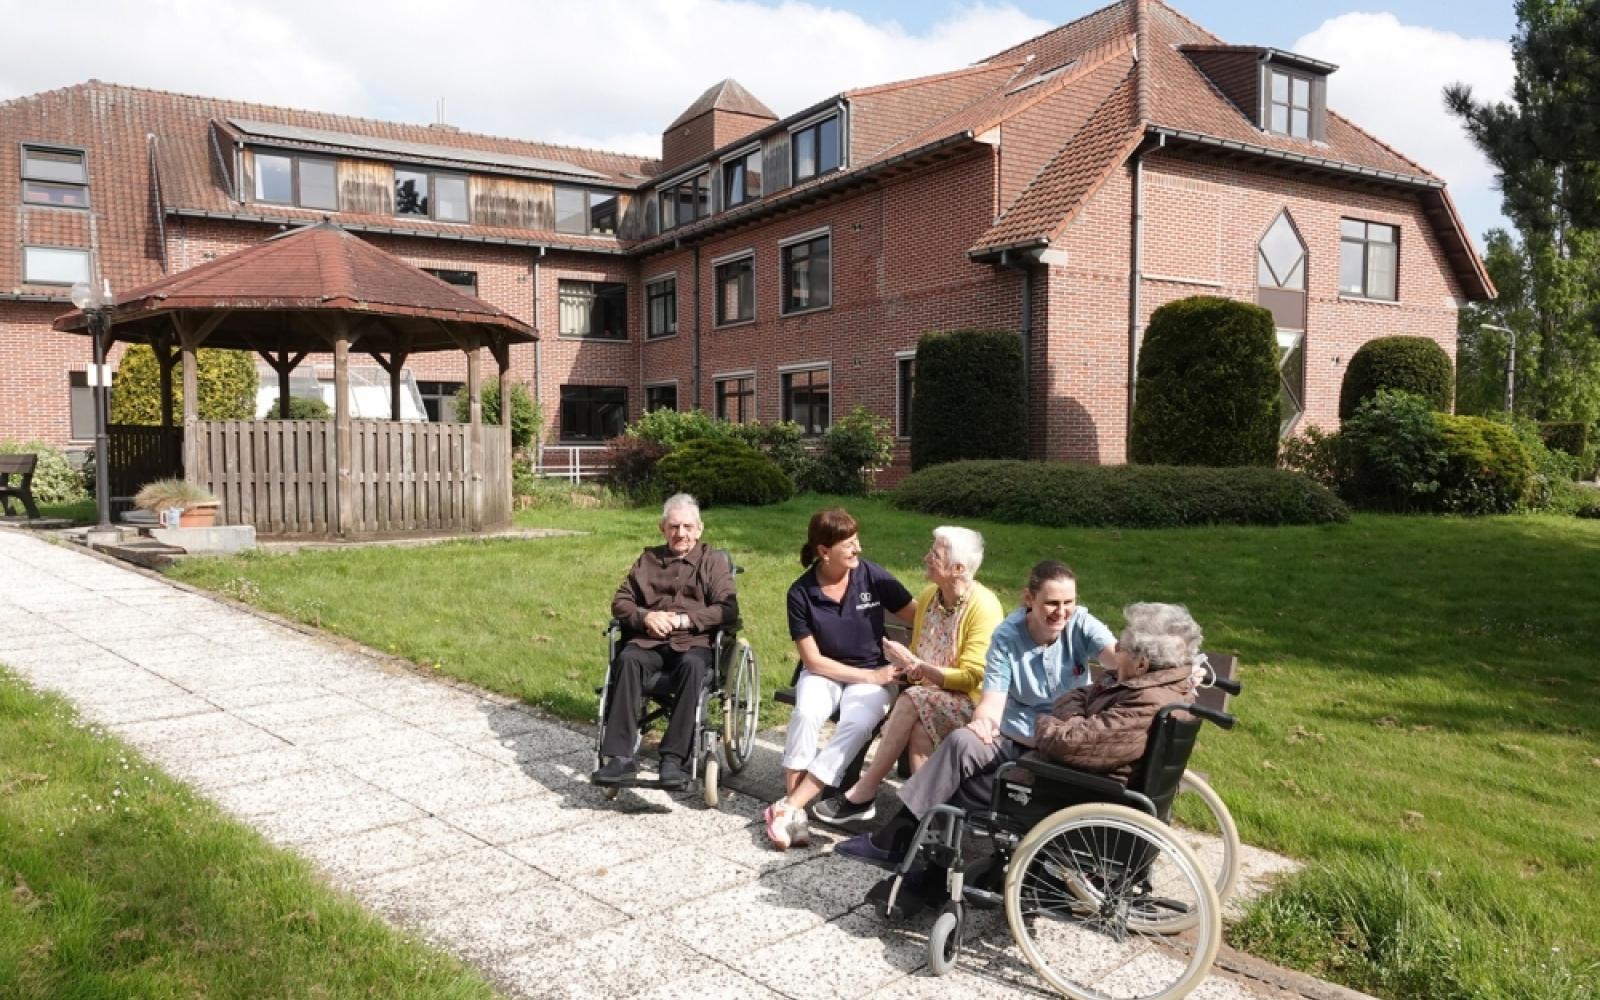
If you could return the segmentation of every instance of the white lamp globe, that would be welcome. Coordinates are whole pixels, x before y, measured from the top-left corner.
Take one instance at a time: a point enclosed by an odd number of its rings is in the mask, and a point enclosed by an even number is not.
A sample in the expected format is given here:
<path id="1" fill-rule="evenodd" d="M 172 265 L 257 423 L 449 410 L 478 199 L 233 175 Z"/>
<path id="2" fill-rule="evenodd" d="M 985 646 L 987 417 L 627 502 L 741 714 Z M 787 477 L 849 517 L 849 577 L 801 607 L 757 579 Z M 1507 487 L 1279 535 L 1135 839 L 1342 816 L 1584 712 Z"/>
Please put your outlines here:
<path id="1" fill-rule="evenodd" d="M 92 286 L 87 282 L 81 281 L 72 285 L 70 291 L 70 299 L 76 308 L 85 309 L 93 303 L 93 293 Z"/>

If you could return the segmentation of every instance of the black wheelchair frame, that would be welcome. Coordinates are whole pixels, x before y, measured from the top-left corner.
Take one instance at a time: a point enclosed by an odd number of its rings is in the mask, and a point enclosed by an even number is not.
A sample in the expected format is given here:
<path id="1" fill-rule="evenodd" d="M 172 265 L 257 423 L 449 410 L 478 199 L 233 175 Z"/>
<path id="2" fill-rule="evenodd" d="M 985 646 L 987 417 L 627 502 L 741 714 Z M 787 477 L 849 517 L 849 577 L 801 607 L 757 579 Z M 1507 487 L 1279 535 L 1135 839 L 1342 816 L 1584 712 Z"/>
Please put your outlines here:
<path id="1" fill-rule="evenodd" d="M 741 623 L 737 620 L 712 634 L 712 667 L 698 696 L 695 731 L 691 754 L 686 763 L 690 772 L 689 791 L 699 787 L 708 806 L 715 809 L 720 803 L 719 775 L 724 765 L 730 774 L 738 774 L 750 760 L 759 725 L 760 673 L 753 648 L 738 635 Z M 613 617 L 603 632 L 608 641 L 607 666 L 603 683 L 595 689 L 598 696 L 595 767 L 601 764 L 612 682 L 626 637 L 622 621 Z M 677 703 L 664 677 L 646 688 L 633 740 L 636 749 L 644 733 L 659 720 L 669 719 Z M 634 777 L 606 787 L 612 799 L 624 788 L 664 788 L 659 780 Z M 743 572 L 726 550 L 712 550 L 728 560 L 735 576 Z M 707 715 L 714 706 L 715 716 Z"/>

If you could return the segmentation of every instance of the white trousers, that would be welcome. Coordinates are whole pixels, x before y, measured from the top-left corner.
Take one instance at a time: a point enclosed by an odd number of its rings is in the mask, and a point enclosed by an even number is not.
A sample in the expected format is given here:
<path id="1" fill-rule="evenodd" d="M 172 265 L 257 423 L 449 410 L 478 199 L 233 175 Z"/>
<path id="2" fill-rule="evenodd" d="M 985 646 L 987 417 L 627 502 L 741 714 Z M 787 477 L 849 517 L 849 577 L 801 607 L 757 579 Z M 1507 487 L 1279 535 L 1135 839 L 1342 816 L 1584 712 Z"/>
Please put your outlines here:
<path id="1" fill-rule="evenodd" d="M 888 711 L 896 692 L 895 687 L 864 683 L 842 684 L 803 669 L 795 687 L 796 703 L 789 722 L 782 764 L 787 770 L 807 770 L 824 785 L 834 785 L 849 763 L 867 742 Z M 840 718 L 828 743 L 819 749 L 817 743 L 823 726 L 831 717 L 836 708 Z"/>

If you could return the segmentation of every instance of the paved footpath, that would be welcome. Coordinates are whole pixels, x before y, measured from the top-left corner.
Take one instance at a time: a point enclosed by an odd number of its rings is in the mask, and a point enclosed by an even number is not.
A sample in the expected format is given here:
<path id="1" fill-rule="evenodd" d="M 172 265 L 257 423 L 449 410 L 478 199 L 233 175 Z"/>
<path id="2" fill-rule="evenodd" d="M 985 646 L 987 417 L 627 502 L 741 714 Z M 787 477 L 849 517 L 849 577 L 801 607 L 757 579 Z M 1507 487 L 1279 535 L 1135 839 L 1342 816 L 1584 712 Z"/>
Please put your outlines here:
<path id="1" fill-rule="evenodd" d="M 471 963 L 513 997 L 965 998 L 1039 997 L 1042 984 L 1021 961 L 998 914 L 978 914 L 977 934 L 953 975 L 935 979 L 926 974 L 925 935 L 931 917 L 887 927 L 862 900 L 878 870 L 830 854 L 827 834 L 819 847 L 777 854 L 767 846 L 757 816 L 781 787 L 776 745 L 769 736 L 718 812 L 691 798 L 630 791 L 609 802 L 587 783 L 593 737 L 540 717 L 511 701 L 418 675 L 373 652 L 315 636 L 20 531 L 0 529 L 0 661 L 37 687 L 52 690 L 275 843 L 313 859 L 333 885 Z M 1296 995 L 1218 972 L 1192 996 L 1206 1000 Z"/>

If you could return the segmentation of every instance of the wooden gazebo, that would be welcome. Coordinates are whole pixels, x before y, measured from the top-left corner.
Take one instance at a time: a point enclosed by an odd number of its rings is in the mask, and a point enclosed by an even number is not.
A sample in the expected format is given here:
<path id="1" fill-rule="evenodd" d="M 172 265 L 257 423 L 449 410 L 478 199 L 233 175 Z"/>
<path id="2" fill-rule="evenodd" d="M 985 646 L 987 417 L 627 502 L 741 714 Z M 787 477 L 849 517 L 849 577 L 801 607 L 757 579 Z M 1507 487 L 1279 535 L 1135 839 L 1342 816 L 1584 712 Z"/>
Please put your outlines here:
<path id="1" fill-rule="evenodd" d="M 333 224 L 325 222 L 289 232 L 117 297 L 109 329 L 110 339 L 151 344 L 161 370 L 162 426 L 110 428 L 111 481 L 126 490 L 134 469 L 162 469 L 204 487 L 220 499 L 219 524 L 253 524 L 261 534 L 345 536 L 422 531 L 484 530 L 508 524 L 511 514 L 510 345 L 538 338 L 530 326 L 367 243 Z M 254 351 L 278 373 L 280 420 L 214 420 L 199 418 L 196 351 L 201 347 Z M 401 370 L 412 354 L 444 350 L 465 352 L 471 420 L 464 424 L 400 421 Z M 336 400 L 333 420 L 287 420 L 290 374 L 309 354 L 332 351 Z M 370 354 L 390 376 L 391 420 L 351 420 L 349 358 L 352 350 Z M 498 365 L 501 426 L 483 425 L 479 353 L 486 347 Z M 88 319 L 81 310 L 56 319 L 57 331 L 88 333 Z M 174 426 L 173 371 L 182 362 L 182 427 Z"/>

